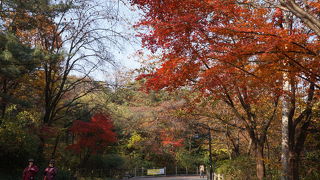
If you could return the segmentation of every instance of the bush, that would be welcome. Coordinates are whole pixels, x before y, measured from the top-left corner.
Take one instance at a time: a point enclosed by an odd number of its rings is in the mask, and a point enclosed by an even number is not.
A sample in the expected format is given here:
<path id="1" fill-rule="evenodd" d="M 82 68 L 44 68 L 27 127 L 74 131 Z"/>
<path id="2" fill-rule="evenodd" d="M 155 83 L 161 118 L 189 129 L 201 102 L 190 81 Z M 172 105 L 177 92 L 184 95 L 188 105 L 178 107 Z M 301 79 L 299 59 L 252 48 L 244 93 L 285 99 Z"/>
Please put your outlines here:
<path id="1" fill-rule="evenodd" d="M 14 180 L 21 179 L 22 177 L 22 169 L 21 172 L 15 172 L 17 173 L 10 172 L 12 173 L 7 173 L 2 170 L 0 170 L 0 180 Z"/>
<path id="2" fill-rule="evenodd" d="M 73 174 L 69 171 L 58 169 L 58 171 L 56 179 L 59 180 L 67 180 L 71 179 L 72 175 Z"/>
<path id="3" fill-rule="evenodd" d="M 23 117 L 19 118 L 15 117 L 4 119 L 0 119 L 2 122 L 0 129 L 0 173 L 4 172 L 7 174 L 16 174 L 17 171 L 19 171 L 19 175 L 22 174 L 22 168 L 25 168 L 27 166 L 28 162 L 27 162 L 29 158 L 33 158 L 37 160 L 37 149 L 39 140 L 36 135 L 30 132 L 30 128 L 28 128 L 28 119 Z M 5 176 L 3 175 L 1 178 Z"/>
<path id="4" fill-rule="evenodd" d="M 256 173 L 255 168 L 256 170 L 254 159 L 253 161 L 250 157 L 244 156 L 242 156 L 235 159 L 229 160 L 230 159 L 217 162 L 217 167 L 215 171 L 216 173 L 223 174 L 225 177 L 225 179 L 240 180 L 252 180 L 256 179 Z"/>
<path id="5" fill-rule="evenodd" d="M 109 154 L 105 155 L 93 155 L 88 161 L 85 165 L 86 168 L 91 169 L 115 169 L 120 168 L 123 166 L 124 162 L 123 158 L 116 154 Z"/>
<path id="6" fill-rule="evenodd" d="M 320 170 L 319 172 L 320 167 L 319 163 L 320 159 L 320 150 L 312 150 L 314 151 L 307 152 L 305 153 L 305 157 L 301 162 L 300 173 L 302 177 L 301 179 L 306 180 L 311 180 L 320 179 Z"/>

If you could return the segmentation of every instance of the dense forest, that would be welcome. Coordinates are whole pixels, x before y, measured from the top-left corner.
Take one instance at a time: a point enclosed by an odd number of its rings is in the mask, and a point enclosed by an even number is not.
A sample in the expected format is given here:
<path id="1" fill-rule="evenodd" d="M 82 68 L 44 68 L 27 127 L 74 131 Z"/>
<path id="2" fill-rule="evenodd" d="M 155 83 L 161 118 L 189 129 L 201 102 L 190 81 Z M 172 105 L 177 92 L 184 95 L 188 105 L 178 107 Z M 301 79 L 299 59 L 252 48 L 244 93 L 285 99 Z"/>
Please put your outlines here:
<path id="1" fill-rule="evenodd" d="M 85 178 L 120 179 L 129 174 L 133 176 L 145 175 L 147 168 L 166 168 L 166 174 L 199 174 L 199 165 L 205 165 L 208 177 L 212 180 L 212 172 L 221 174 L 227 179 L 252 180 L 276 179 L 287 180 L 320 180 L 320 90 L 320 2 L 311 0 L 102 0 L 0 0 L 0 180 L 20 179 L 29 159 L 33 158 L 36 165 L 43 171 L 50 160 L 54 159 L 58 172 L 55 179 Z M 125 70 L 113 54 L 128 44 L 134 44 L 141 40 L 141 49 L 135 55 L 141 62 L 141 68 Z M 131 18 L 121 16 L 124 10 L 133 10 L 125 15 L 139 13 L 139 22 L 129 28 L 136 36 L 121 29 L 120 25 L 127 25 Z M 113 76 L 106 76 L 106 80 L 99 80 L 96 75 L 107 70 Z M 42 172 L 37 174 L 38 178 L 42 178 Z"/>

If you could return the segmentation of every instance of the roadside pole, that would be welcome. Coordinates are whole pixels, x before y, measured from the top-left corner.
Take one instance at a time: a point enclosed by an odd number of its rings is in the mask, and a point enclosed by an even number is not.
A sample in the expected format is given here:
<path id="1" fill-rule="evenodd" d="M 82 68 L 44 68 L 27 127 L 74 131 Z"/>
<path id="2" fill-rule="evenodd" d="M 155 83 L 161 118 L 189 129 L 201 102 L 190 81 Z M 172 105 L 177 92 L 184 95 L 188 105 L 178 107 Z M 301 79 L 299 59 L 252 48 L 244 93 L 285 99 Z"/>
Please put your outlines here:
<path id="1" fill-rule="evenodd" d="M 211 129 L 208 125 L 209 144 L 209 157 L 210 165 L 209 163 L 210 168 L 209 173 L 210 173 L 209 177 L 210 175 L 210 180 L 213 180 L 212 176 L 213 174 L 213 165 L 212 150 L 212 140 L 211 133 Z"/>

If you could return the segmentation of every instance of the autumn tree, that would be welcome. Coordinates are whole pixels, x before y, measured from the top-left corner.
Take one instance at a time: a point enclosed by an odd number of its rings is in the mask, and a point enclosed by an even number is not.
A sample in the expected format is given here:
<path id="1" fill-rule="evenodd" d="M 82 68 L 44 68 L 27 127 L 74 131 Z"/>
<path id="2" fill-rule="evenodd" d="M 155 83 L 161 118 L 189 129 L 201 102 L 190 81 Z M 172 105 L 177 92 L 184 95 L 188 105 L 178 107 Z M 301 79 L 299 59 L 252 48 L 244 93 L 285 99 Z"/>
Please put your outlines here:
<path id="1" fill-rule="evenodd" d="M 261 8 L 259 1 L 253 7 L 251 1 L 246 2 L 228 1 L 189 1 L 185 2 L 173 1 L 141 1 L 137 0 L 132 2 L 140 7 L 145 13 L 145 18 L 138 24 L 150 31 L 143 32 L 142 36 L 146 46 L 153 51 L 159 51 L 164 55 L 161 59 L 162 65 L 153 73 L 143 76 L 149 79 L 147 85 L 153 89 L 176 88 L 183 86 L 191 86 L 201 90 L 205 94 L 214 95 L 223 92 L 224 96 L 218 95 L 231 107 L 238 103 L 229 100 L 236 96 L 245 113 L 248 118 L 247 129 L 255 129 L 250 125 L 251 121 L 256 125 L 254 114 L 251 109 L 257 95 L 266 93 L 267 96 L 271 95 L 268 102 L 273 105 L 276 110 L 280 95 L 292 94 L 287 90 L 282 88 L 282 84 L 285 84 L 286 80 L 282 75 L 282 71 L 289 71 L 288 77 L 294 77 L 295 85 L 308 83 L 308 87 L 299 92 L 310 92 L 302 94 L 304 101 L 300 104 L 308 113 L 312 105 L 315 82 L 313 78 L 318 71 L 317 66 L 310 65 L 318 63 L 317 58 L 314 54 L 318 46 L 317 41 L 308 41 L 313 35 L 297 24 L 288 29 L 279 27 L 279 23 L 285 23 L 285 19 L 275 9 Z M 307 118 L 306 122 L 310 122 L 309 115 L 297 113 L 293 117 L 297 118 L 296 123 L 302 125 L 298 119 Z M 264 170 L 257 167 L 257 175 L 260 180 L 264 177 Z M 303 129 L 304 133 L 298 133 L 296 141 L 304 142 L 303 137 L 306 133 Z M 267 125 L 275 116 L 271 115 L 261 126 Z M 292 153 L 292 157 L 299 157 L 298 153 Z M 241 120 L 241 113 L 234 112 Z M 212 91 L 212 87 L 221 87 L 215 91 Z M 296 147 L 301 147 L 303 143 L 299 143 Z M 291 107 L 298 107 L 294 102 Z M 292 178 L 298 176 L 290 174 Z M 293 22 L 290 18 L 286 20 Z M 297 169 L 296 166 L 290 169 Z M 300 132 L 300 128 L 295 129 Z M 307 72 L 305 67 L 309 68 Z"/>
<path id="2" fill-rule="evenodd" d="M 26 29 L 21 26 L 13 26 L 13 29 L 22 40 L 29 42 L 34 46 L 41 50 L 40 56 L 41 68 L 39 71 L 39 77 L 43 78 L 42 94 L 44 98 L 41 104 L 44 108 L 41 126 L 55 126 L 59 120 L 63 120 L 67 111 L 79 106 L 78 100 L 82 97 L 92 92 L 102 85 L 95 83 L 93 79 L 90 75 L 102 66 L 108 63 L 114 64 L 109 44 L 117 45 L 117 38 L 124 37 L 114 29 L 114 23 L 118 21 L 117 17 L 116 7 L 111 4 L 88 1 L 70 1 L 68 0 L 59 2 L 51 1 L 40 3 L 38 8 L 34 10 L 19 8 L 19 17 L 21 21 L 33 25 L 30 29 Z M 45 141 L 40 134 L 41 144 L 38 151 L 42 154 Z M 6 16 L 8 23 L 12 25 L 15 19 L 10 16 Z M 19 7 L 29 6 L 28 4 L 22 3 L 18 3 Z M 28 3 L 37 7 L 33 1 Z M 72 74 L 77 75 L 72 78 Z"/>
<path id="3" fill-rule="evenodd" d="M 311 125 L 315 96 L 314 97 L 315 89 L 319 89 L 319 69 L 311 67 L 318 67 L 318 53 L 316 49 L 309 47 L 314 46 L 318 46 L 319 30 L 319 18 L 318 14 L 319 10 L 319 2 L 297 1 L 292 0 L 286 1 L 282 0 L 278 1 L 263 1 L 259 4 L 252 3 L 259 6 L 272 7 L 276 11 L 274 17 L 277 18 L 277 26 L 282 29 L 286 29 L 288 34 L 290 35 L 294 34 L 297 29 L 300 29 L 304 34 L 309 36 L 312 43 L 308 44 L 294 43 L 301 48 L 308 51 L 305 55 L 307 55 L 308 63 L 303 62 L 303 58 L 289 53 L 284 54 L 289 62 L 283 74 L 284 83 L 283 84 L 283 90 L 286 92 L 282 101 L 282 109 L 283 113 L 282 120 L 283 123 L 282 128 L 282 179 L 299 179 L 299 163 L 304 143 L 308 133 L 307 130 Z M 302 108 L 304 108 L 301 114 L 297 109 L 301 108 L 301 104 L 296 103 L 298 94 L 301 94 L 301 90 L 302 89 L 295 87 L 305 83 L 300 80 L 302 79 L 308 81 L 309 85 L 304 96 L 307 100 L 302 103 Z M 291 70 L 294 65 L 300 73 Z"/>
<path id="4" fill-rule="evenodd" d="M 177 121 L 178 117 L 174 115 L 178 108 L 183 105 L 183 101 L 178 94 L 180 93 L 173 94 L 163 91 L 146 94 L 140 90 L 144 83 L 135 80 L 131 75 L 135 73 L 129 73 L 123 77 L 121 73 L 117 73 L 117 80 L 118 80 L 115 87 L 114 84 L 110 84 L 110 88 L 105 91 L 106 108 L 109 108 L 111 114 L 114 119 L 115 126 L 118 130 L 120 151 L 124 154 L 128 162 L 128 167 L 139 167 L 166 166 L 172 173 L 175 172 L 175 166 L 181 166 L 180 161 L 177 160 L 177 156 L 182 153 L 184 148 L 188 152 L 189 142 L 189 130 L 184 123 Z M 191 161 L 187 166 L 196 166 Z"/>
<path id="5" fill-rule="evenodd" d="M 64 149 L 64 135 L 70 133 L 68 130 L 74 120 L 84 120 L 94 112 L 104 109 L 92 102 L 90 97 L 96 95 L 97 90 L 101 90 L 107 84 L 95 80 L 92 73 L 104 68 L 107 63 L 114 65 L 115 63 L 110 51 L 118 45 L 118 38 L 124 38 L 116 27 L 116 23 L 120 21 L 116 4 L 97 1 L 78 1 L 68 0 L 64 1 L 30 0 L 23 1 L 9 0 L 0 1 L 0 15 L 1 19 L 0 26 L 1 30 L 0 41 L 0 96 L 1 116 L 6 116 L 0 128 L 1 136 L 1 143 L 8 142 L 8 138 L 15 139 L 20 139 L 12 149 L 8 149 L 13 144 L 1 145 L 1 150 L 7 149 L 1 156 L 15 155 L 20 149 L 15 147 L 21 147 L 21 152 L 26 152 L 20 161 L 26 160 L 25 156 L 34 156 L 41 162 L 50 157 L 59 161 L 68 153 Z M 28 152 L 33 152 L 34 148 L 30 146 L 23 146 L 32 138 L 23 138 L 28 135 L 33 138 L 37 136 L 31 145 L 38 148 L 37 156 Z M 21 164 L 17 163 L 16 167 Z"/>
<path id="6" fill-rule="evenodd" d="M 38 56 L 40 51 L 30 44 L 30 42 L 26 42 L 25 39 L 21 38 L 17 29 L 30 30 L 35 27 L 33 21 L 33 17 L 26 14 L 27 11 L 35 13 L 35 5 L 28 2 L 22 2 L 12 1 L 8 1 L 1 1 L 1 13 L 0 11 L 1 22 L 0 27 L 2 32 L 1 35 L 1 42 L 2 46 L 1 49 L 2 53 L 1 64 L 1 88 L 2 86 L 1 95 L 1 117 L 4 118 L 6 113 L 7 106 L 11 104 L 27 104 L 18 94 L 19 89 L 23 89 L 23 87 L 28 85 L 29 83 L 26 82 L 29 77 L 36 74 L 36 72 L 40 66 L 40 62 L 37 56 Z M 42 2 L 38 4 L 38 8 L 44 3 Z"/>
<path id="7" fill-rule="evenodd" d="M 116 135 L 113 131 L 112 121 L 110 116 L 102 113 L 98 113 L 92 116 L 90 122 L 78 121 L 74 121 L 72 126 L 70 130 L 75 136 L 75 143 L 68 146 L 68 150 L 69 149 L 83 158 L 81 158 L 79 167 L 83 166 L 92 154 L 103 153 L 108 145 L 116 141 Z"/>
<path id="8" fill-rule="evenodd" d="M 310 29 L 319 37 L 320 35 L 320 18 L 318 14 L 320 10 L 319 8 L 320 6 L 319 2 L 311 1 L 310 2 L 306 1 L 298 0 L 299 1 L 293 0 L 279 0 L 280 6 L 278 3 L 278 7 L 279 7 L 286 11 L 290 12 L 297 17 Z M 265 1 L 269 4 L 271 2 Z"/>

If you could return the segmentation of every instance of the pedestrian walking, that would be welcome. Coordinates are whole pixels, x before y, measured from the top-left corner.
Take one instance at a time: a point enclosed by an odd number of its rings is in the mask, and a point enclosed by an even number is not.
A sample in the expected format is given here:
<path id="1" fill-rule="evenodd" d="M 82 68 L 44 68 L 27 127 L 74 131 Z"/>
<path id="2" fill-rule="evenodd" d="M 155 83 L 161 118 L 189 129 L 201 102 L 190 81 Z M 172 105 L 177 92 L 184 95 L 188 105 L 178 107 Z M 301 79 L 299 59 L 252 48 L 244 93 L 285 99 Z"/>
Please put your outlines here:
<path id="1" fill-rule="evenodd" d="M 204 178 L 205 174 L 205 169 L 204 165 L 200 165 L 200 178 Z"/>
<path id="2" fill-rule="evenodd" d="M 25 168 L 23 172 L 23 176 L 22 179 L 25 180 L 34 180 L 36 175 L 39 170 L 39 168 L 34 164 L 34 160 L 33 159 L 29 159 L 28 162 L 29 163 L 27 167 Z"/>
<path id="3" fill-rule="evenodd" d="M 44 180 L 55 180 L 55 178 L 57 174 L 57 169 L 54 165 L 55 163 L 53 159 L 52 158 L 49 162 L 49 164 L 47 168 L 45 169 L 44 174 Z"/>

